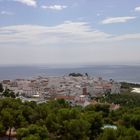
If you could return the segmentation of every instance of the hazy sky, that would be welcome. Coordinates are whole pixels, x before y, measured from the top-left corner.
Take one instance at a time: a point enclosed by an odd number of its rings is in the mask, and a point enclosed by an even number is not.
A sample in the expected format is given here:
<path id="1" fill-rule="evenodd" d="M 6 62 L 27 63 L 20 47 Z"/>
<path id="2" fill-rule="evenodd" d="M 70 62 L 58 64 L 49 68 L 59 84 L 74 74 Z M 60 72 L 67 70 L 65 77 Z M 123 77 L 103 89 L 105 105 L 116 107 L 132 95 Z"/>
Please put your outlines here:
<path id="1" fill-rule="evenodd" d="M 90 64 L 136 64 L 140 63 L 140 0 L 0 0 L 0 65 L 23 65 L 46 64 Z"/>

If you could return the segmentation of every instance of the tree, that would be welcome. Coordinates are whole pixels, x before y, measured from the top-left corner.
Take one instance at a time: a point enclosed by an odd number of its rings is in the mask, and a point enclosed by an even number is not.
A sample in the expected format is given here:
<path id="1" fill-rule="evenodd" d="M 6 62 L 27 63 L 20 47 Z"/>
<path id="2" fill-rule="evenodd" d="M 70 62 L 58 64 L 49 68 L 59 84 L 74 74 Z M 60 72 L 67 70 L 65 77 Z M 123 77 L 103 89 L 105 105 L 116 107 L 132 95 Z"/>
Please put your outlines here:
<path id="1" fill-rule="evenodd" d="M 2 95 L 2 96 L 7 97 L 16 98 L 16 96 L 14 92 L 8 89 L 5 89 L 5 90 Z"/>
<path id="2" fill-rule="evenodd" d="M 4 134 L 5 133 L 5 129 L 2 122 L 0 120 L 0 134 Z"/>
<path id="3" fill-rule="evenodd" d="M 98 139 L 99 140 L 117 140 L 116 131 L 117 130 L 109 129 L 105 129 L 103 133 L 103 134 L 100 135 Z"/>
<path id="4" fill-rule="evenodd" d="M 28 126 L 27 125 L 27 122 L 26 122 L 24 117 L 22 115 L 22 111 L 20 107 L 22 106 L 22 104 L 21 100 L 17 99 L 9 98 L 3 98 L 5 99 L 0 99 L 0 118 L 3 128 L 1 129 L 4 129 L 4 132 L 8 131 L 9 139 L 10 140 L 11 138 L 11 132 L 12 128 L 17 128 L 25 126 L 24 127 Z"/>
<path id="5" fill-rule="evenodd" d="M 129 128 L 123 127 L 119 127 L 117 131 L 117 134 L 118 140 L 140 140 L 140 135 L 139 131 L 138 131 L 134 128 L 133 127 Z"/>
<path id="6" fill-rule="evenodd" d="M 4 88 L 3 90 L 3 86 L 1 82 L 0 85 L 0 92 L 3 92 Z"/>
<path id="7" fill-rule="evenodd" d="M 64 124 L 63 127 L 60 132 L 61 132 L 60 135 L 60 140 L 67 140 L 65 139 L 72 140 L 88 140 L 89 138 L 87 134 L 88 134 L 89 129 L 90 125 L 86 120 L 80 119 L 71 119 L 73 120 L 65 121 L 64 120 Z"/>
<path id="8" fill-rule="evenodd" d="M 140 115 L 139 114 L 137 115 L 133 115 L 131 119 L 131 124 L 135 129 L 140 130 Z"/>
<path id="9" fill-rule="evenodd" d="M 81 77 L 84 76 L 80 73 L 70 73 L 69 76 L 77 77 Z"/>
<path id="10" fill-rule="evenodd" d="M 86 112 L 83 114 L 83 118 L 87 121 L 88 121 L 89 125 L 90 123 L 89 133 L 88 134 L 90 138 L 90 140 L 94 140 L 101 132 L 102 131 L 101 128 L 103 124 L 103 120 L 102 122 L 103 119 L 101 113 L 99 113 L 92 111 L 88 111 L 90 112 Z"/>
<path id="11" fill-rule="evenodd" d="M 91 104 L 85 107 L 85 111 L 92 111 L 104 113 L 102 114 L 106 116 L 109 114 L 109 110 L 110 106 L 109 104 L 97 104 L 93 105 Z"/>
<path id="12" fill-rule="evenodd" d="M 18 140 L 47 140 L 48 138 L 48 132 L 46 127 L 44 126 L 39 126 L 35 124 L 32 124 L 30 125 L 26 128 L 19 128 L 17 131 L 17 136 Z"/>
<path id="13" fill-rule="evenodd" d="M 37 135 L 30 135 L 28 136 L 27 136 L 21 139 L 22 140 L 41 140 L 39 136 Z"/>
<path id="14" fill-rule="evenodd" d="M 1 111 L 1 116 L 3 117 L 1 117 L 4 127 L 5 127 L 5 131 L 9 130 L 9 133 L 8 136 L 9 134 L 8 139 L 9 140 L 11 139 L 11 132 L 12 128 L 14 125 L 14 119 L 15 119 L 13 115 L 14 112 L 15 111 L 9 108 L 8 108 L 6 109 L 5 109 Z"/>

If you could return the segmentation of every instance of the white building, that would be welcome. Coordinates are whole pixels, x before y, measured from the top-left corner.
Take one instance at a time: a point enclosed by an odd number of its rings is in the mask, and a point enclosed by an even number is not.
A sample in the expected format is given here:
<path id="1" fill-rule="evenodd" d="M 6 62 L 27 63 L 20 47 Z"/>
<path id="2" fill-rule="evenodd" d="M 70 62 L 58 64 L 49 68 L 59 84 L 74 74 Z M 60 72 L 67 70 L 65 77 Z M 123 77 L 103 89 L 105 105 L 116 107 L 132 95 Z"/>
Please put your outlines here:
<path id="1" fill-rule="evenodd" d="M 114 82 L 112 83 L 111 94 L 120 94 L 120 92 L 121 84 L 117 82 Z"/>

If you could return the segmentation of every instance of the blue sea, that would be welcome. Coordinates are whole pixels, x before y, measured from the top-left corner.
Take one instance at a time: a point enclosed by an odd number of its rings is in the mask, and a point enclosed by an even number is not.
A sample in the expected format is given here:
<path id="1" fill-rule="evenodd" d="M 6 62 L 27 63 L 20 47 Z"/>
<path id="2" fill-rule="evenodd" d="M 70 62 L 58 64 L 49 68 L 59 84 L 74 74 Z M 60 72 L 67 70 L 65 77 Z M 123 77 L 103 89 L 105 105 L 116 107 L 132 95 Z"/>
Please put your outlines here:
<path id="1" fill-rule="evenodd" d="M 62 67 L 58 67 L 40 66 L 0 66 L 0 80 L 9 79 L 24 78 L 28 78 L 40 76 L 59 76 L 68 75 L 68 74 L 73 72 L 78 73 L 83 73 L 81 74 L 87 73 L 91 76 L 98 76 L 102 77 L 107 80 L 112 79 L 119 81 L 126 81 L 136 83 L 140 83 L 140 65 L 131 66 L 127 65 L 93 65 L 89 66 L 85 66 L 66 68 Z"/>

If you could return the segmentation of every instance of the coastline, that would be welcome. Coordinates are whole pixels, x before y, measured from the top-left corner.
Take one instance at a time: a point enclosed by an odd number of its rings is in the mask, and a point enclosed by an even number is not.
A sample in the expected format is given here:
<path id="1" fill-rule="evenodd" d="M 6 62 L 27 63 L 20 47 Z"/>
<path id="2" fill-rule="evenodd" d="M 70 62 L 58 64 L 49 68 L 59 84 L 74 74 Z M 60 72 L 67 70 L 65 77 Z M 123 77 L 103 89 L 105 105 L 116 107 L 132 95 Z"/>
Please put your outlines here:
<path id="1" fill-rule="evenodd" d="M 132 88 L 132 91 L 130 92 L 135 93 L 140 93 L 140 88 Z"/>
<path id="2" fill-rule="evenodd" d="M 89 73 L 87 74 L 93 77 L 102 77 L 107 80 L 112 79 L 119 82 L 125 82 L 129 83 L 140 84 L 140 74 L 139 69 L 140 71 L 140 66 L 117 66 L 115 67 L 114 65 L 110 66 L 106 65 L 98 66 L 94 66 L 94 65 L 92 66 L 82 67 L 76 68 L 78 67 L 66 68 L 59 68 L 43 67 L 43 68 L 39 66 L 11 66 L 7 67 L 3 66 L 0 66 L 0 80 L 5 80 L 7 79 L 12 80 L 20 78 L 28 79 L 34 77 L 43 76 L 41 77 L 58 76 L 63 76 L 73 72 L 80 73 Z"/>

